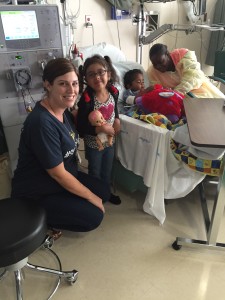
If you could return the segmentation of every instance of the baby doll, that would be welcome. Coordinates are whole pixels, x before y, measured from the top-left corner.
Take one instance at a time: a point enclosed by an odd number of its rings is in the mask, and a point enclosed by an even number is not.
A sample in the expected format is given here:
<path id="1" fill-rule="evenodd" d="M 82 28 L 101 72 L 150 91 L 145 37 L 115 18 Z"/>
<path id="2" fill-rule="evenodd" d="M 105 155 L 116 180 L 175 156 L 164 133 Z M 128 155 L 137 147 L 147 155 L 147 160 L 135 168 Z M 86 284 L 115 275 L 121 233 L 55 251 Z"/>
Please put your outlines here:
<path id="1" fill-rule="evenodd" d="M 99 110 L 94 110 L 89 114 L 88 119 L 92 126 L 101 126 L 107 123 L 103 116 Z M 100 151 L 104 149 L 103 144 L 103 143 L 108 142 L 108 143 L 111 147 L 113 143 L 113 136 L 110 136 L 105 133 L 101 132 L 102 133 L 97 134 L 96 139 L 96 141 L 98 145 L 98 150 Z"/>

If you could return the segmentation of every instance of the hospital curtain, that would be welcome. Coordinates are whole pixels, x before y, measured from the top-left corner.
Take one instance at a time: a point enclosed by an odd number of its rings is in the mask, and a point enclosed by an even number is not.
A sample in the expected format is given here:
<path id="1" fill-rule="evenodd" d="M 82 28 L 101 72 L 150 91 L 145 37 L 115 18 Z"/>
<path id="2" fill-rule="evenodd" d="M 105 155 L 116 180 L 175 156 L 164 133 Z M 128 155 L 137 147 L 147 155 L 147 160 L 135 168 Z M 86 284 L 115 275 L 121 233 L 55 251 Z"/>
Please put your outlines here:
<path id="1" fill-rule="evenodd" d="M 219 31 L 211 32 L 209 46 L 206 58 L 206 64 L 214 66 L 215 56 L 215 52 L 218 50 L 222 50 L 223 47 L 225 43 L 225 30 L 223 31 Z M 213 24 L 216 24 L 220 23 L 225 24 L 225 0 L 217 0 L 216 7 L 215 5 L 215 10 L 213 20 Z"/>

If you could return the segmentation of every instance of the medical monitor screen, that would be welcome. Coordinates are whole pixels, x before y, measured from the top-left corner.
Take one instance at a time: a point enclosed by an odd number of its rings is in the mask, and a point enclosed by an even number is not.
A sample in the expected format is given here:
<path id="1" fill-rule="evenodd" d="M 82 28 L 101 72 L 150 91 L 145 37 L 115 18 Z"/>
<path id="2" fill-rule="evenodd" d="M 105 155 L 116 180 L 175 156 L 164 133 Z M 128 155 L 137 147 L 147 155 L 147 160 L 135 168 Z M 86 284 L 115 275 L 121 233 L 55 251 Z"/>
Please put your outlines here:
<path id="1" fill-rule="evenodd" d="M 20 40 L 33 39 L 39 39 L 39 34 L 36 15 L 35 11 L 30 10 L 26 11 L 0 11 L 2 22 L 5 38 L 6 41 Z"/>

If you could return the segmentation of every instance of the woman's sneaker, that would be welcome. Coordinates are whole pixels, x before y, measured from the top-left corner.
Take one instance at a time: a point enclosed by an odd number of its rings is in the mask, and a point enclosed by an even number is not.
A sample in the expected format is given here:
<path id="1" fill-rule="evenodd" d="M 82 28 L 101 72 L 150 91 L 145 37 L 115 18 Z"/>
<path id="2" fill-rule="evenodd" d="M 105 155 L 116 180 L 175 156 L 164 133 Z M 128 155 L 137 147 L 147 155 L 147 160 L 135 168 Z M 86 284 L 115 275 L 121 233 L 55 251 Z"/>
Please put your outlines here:
<path id="1" fill-rule="evenodd" d="M 111 203 L 115 205 L 117 205 L 121 204 L 121 200 L 120 197 L 115 195 L 111 193 L 111 195 L 109 201 Z"/>

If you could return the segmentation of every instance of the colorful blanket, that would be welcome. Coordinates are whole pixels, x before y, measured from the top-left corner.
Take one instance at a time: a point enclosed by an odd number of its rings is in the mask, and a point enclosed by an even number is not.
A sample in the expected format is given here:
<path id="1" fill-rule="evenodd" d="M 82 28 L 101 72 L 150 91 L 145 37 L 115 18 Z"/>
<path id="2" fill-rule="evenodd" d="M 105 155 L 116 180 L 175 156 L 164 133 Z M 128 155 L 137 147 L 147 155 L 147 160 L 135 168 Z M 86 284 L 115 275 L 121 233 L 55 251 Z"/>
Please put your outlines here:
<path id="1" fill-rule="evenodd" d="M 172 123 L 165 115 L 157 113 L 144 114 L 143 111 L 135 107 L 131 109 L 125 114 L 133 118 L 138 119 L 151 124 L 170 130 L 174 130 L 178 127 L 183 125 L 186 123 L 186 119 L 184 118 L 179 120 L 177 123 L 173 124 Z"/>
<path id="2" fill-rule="evenodd" d="M 185 146 L 182 145 L 177 143 L 172 139 L 171 139 L 170 143 L 170 147 L 174 155 L 178 160 L 183 162 L 184 163 L 190 168 L 195 171 L 203 173 L 210 176 L 219 176 L 222 163 L 222 159 L 210 160 L 199 158 L 195 156 L 189 152 L 185 150 Z"/>

